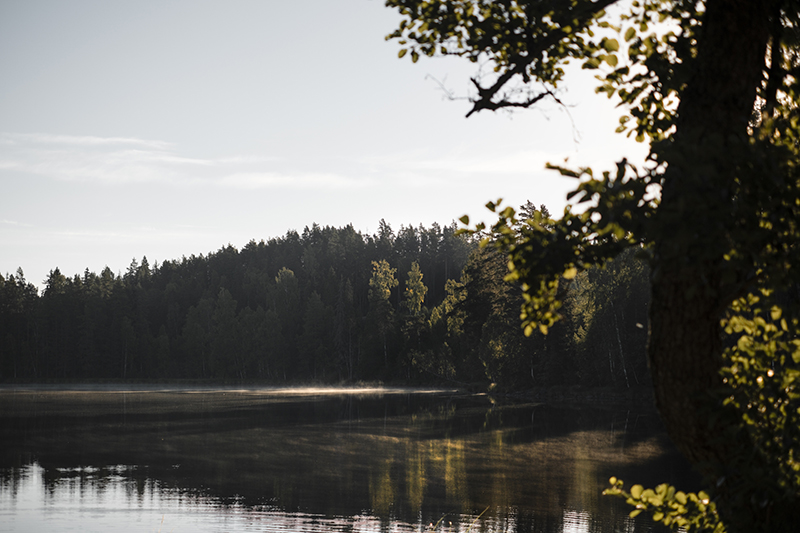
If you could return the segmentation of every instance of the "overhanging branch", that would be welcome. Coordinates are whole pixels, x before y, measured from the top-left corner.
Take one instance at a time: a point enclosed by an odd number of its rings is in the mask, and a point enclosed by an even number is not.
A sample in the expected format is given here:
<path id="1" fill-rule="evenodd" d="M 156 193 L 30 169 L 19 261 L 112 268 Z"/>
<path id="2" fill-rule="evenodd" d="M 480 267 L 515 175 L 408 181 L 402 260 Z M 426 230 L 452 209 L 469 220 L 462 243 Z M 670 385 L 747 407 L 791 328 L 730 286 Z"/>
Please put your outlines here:
<path id="1" fill-rule="evenodd" d="M 492 111 L 502 108 L 528 108 L 549 95 L 557 102 L 561 103 L 551 90 L 545 90 L 545 91 L 523 101 L 511 101 L 505 98 L 499 101 L 492 101 L 491 98 L 481 99 L 474 102 L 473 108 L 468 112 L 467 117 L 476 112 L 484 109 Z M 478 88 L 479 95 L 482 89 L 475 78 L 470 78 L 474 85 Z"/>
<path id="2" fill-rule="evenodd" d="M 546 51 L 556 45 L 563 39 L 572 33 L 565 32 L 563 28 L 571 24 L 556 24 L 557 28 L 543 38 L 536 41 L 529 39 L 529 44 L 525 55 L 517 58 L 518 62 L 511 66 L 489 87 L 482 87 L 475 77 L 471 79 L 478 92 L 478 98 L 473 101 L 473 108 L 465 115 L 468 117 L 477 112 L 485 109 L 493 111 L 502 108 L 510 107 L 527 108 L 539 101 L 546 96 L 555 97 L 552 91 L 547 91 L 524 101 L 512 101 L 504 97 L 498 101 L 492 101 L 505 85 L 516 75 L 524 75 L 527 68 L 539 58 L 543 57 Z M 576 22 L 578 26 L 583 26 L 598 13 L 620 0 L 599 0 L 591 3 L 577 13 L 570 13 L 571 21 Z"/>

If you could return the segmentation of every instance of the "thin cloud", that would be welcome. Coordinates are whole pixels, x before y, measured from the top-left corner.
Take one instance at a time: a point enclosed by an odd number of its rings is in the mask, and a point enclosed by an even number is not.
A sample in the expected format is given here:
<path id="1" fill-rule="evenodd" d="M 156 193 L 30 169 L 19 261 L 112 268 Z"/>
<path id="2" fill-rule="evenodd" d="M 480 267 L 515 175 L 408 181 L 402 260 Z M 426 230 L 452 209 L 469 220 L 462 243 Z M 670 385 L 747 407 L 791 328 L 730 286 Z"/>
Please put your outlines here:
<path id="1" fill-rule="evenodd" d="M 226 176 L 218 181 L 219 186 L 248 190 L 277 188 L 292 189 L 352 189 L 368 187 L 371 181 L 362 179 L 354 179 L 330 173 L 312 173 L 293 175 L 267 172 L 259 173 L 239 173 Z"/>
<path id="2" fill-rule="evenodd" d="M 232 156 L 219 158 L 212 160 L 214 164 L 220 165 L 229 164 L 246 164 L 261 163 L 278 161 L 282 158 L 273 156 L 255 156 L 249 155 L 247 156 Z"/>
<path id="3" fill-rule="evenodd" d="M 111 244 L 118 245 L 122 243 L 139 243 L 150 244 L 160 242 L 169 242 L 177 240 L 195 239 L 198 235 L 208 236 L 209 232 L 214 233 L 215 228 L 211 228 L 201 231 L 197 230 L 193 231 L 179 229 L 175 226 L 171 228 L 137 227 L 119 231 L 84 230 L 76 229 L 60 229 L 46 232 L 52 238 L 58 238 L 60 243 L 65 241 L 80 242 L 89 242 L 95 244 Z"/>
<path id="4" fill-rule="evenodd" d="M 432 170 L 461 173 L 477 174 L 531 174 L 544 170 L 546 163 L 553 158 L 541 152 L 531 151 L 522 151 L 509 154 L 495 155 L 451 155 L 445 158 L 424 160 L 411 163 L 411 167 L 423 170 Z"/>
<path id="5" fill-rule="evenodd" d="M 135 138 L 119 137 L 77 136 L 36 133 L 17 133 L 5 132 L 0 134 L 3 144 L 48 144 L 82 146 L 117 146 L 121 145 L 138 146 L 159 150 L 169 150 L 175 146 L 171 143 L 157 140 L 151 140 Z"/>
<path id="6" fill-rule="evenodd" d="M 477 154 L 473 152 L 454 152 L 432 155 L 428 153 L 405 154 L 382 157 L 372 157 L 359 159 L 362 164 L 376 170 L 383 169 L 391 169 L 419 174 L 427 174 L 434 173 L 439 175 L 450 176 L 454 174 L 506 175 L 511 174 L 531 174 L 544 170 L 547 162 L 559 157 L 552 154 L 547 154 L 543 152 L 527 150 L 522 150 L 509 153 Z"/>
<path id="7" fill-rule="evenodd" d="M 177 171 L 159 157 L 154 157 L 149 153 L 138 150 L 119 151 L 99 153 L 58 149 L 60 150 L 36 150 L 31 154 L 26 154 L 13 161 L 7 168 L 20 172 L 40 175 L 63 181 L 111 183 L 135 183 L 179 180 L 183 173 Z"/>
<path id="8" fill-rule="evenodd" d="M 64 230 L 59 230 L 51 232 L 51 234 L 60 237 L 89 238 L 93 239 L 102 238 L 118 238 L 121 234 L 116 232 L 100 231 L 86 231 Z"/>
<path id="9" fill-rule="evenodd" d="M 42 134 L 1 133 L 0 138 L 0 170 L 39 175 L 62 181 L 108 184 L 154 183 L 180 185 L 201 185 L 205 183 L 224 183 L 227 176 L 245 172 L 263 172 L 265 167 L 279 158 L 248 155 L 236 155 L 217 158 L 199 158 L 183 156 L 172 143 L 156 140 L 116 137 L 73 136 Z"/>
<path id="10" fill-rule="evenodd" d="M 308 162 L 260 155 L 236 154 L 213 158 L 190 157 L 181 153 L 179 148 L 169 142 L 133 138 L 3 133 L 1 137 L 14 142 L 0 145 L 0 171 L 36 175 L 62 181 L 105 185 L 154 184 L 181 187 L 208 187 L 245 191 L 274 190 L 319 190 L 326 191 L 367 189 L 389 182 L 409 188 L 449 187 L 456 181 L 464 187 L 470 180 L 487 175 L 510 177 L 527 177 L 542 173 L 547 161 L 554 158 L 537 151 L 507 151 L 501 154 L 485 154 L 472 151 L 455 151 L 440 155 L 426 152 L 378 157 L 350 158 L 337 168 L 318 171 L 306 168 Z"/>
<path id="11" fill-rule="evenodd" d="M 30 224 L 4 219 L 0 220 L 0 224 L 1 223 L 5 225 L 17 227 L 34 227 Z"/>

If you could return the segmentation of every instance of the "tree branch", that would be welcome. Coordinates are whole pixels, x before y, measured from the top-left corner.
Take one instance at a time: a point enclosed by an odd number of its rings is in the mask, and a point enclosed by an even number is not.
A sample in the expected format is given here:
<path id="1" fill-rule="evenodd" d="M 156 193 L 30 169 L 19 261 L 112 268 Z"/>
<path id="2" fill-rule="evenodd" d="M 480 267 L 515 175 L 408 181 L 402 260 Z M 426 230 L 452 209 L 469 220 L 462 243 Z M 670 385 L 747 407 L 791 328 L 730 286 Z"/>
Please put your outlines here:
<path id="1" fill-rule="evenodd" d="M 560 101 L 551 90 L 547 90 L 533 97 L 531 97 L 524 101 L 510 101 L 505 98 L 499 101 L 493 101 L 489 98 L 475 101 L 472 109 L 466 115 L 467 118 L 475 112 L 485 109 L 492 111 L 502 108 L 514 107 L 519 108 L 528 108 L 549 95 L 555 100 L 560 103 Z M 487 89 L 482 89 L 476 79 L 471 78 L 471 80 L 478 90 L 479 94 Z"/>
<path id="2" fill-rule="evenodd" d="M 555 97 L 551 90 L 522 102 L 513 102 L 504 97 L 499 101 L 491 101 L 509 81 L 516 75 L 523 75 L 527 67 L 539 58 L 548 50 L 570 34 L 566 32 L 561 28 L 571 25 L 567 23 L 558 23 L 556 30 L 537 42 L 529 39 L 529 45 L 526 55 L 520 57 L 521 61 L 511 66 L 489 87 L 482 87 L 475 78 L 470 78 L 478 92 L 478 98 L 473 101 L 473 108 L 467 113 L 466 117 L 485 109 L 493 111 L 504 107 L 518 107 L 525 108 L 529 107 L 548 95 Z M 620 0 L 597 0 L 578 13 L 571 13 L 572 21 L 576 21 L 578 26 L 583 26 L 598 13 Z"/>

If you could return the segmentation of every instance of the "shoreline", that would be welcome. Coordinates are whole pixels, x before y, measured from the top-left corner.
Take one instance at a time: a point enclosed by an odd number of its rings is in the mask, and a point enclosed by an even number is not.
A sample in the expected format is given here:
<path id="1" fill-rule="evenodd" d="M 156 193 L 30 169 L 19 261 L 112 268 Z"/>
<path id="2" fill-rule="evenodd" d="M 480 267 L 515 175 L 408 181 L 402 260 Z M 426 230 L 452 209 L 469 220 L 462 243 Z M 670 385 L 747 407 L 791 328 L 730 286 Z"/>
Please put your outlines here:
<path id="1" fill-rule="evenodd" d="M 82 380 L 54 382 L 10 382 L 0 383 L 0 394 L 12 392 L 100 392 L 139 393 L 150 392 L 203 393 L 228 392 L 296 395 L 343 394 L 373 394 L 380 395 L 403 394 L 450 394 L 485 395 L 501 400 L 525 401 L 550 405 L 563 404 L 577 406 L 617 405 L 635 403 L 656 409 L 651 386 L 643 386 L 627 389 L 616 389 L 608 387 L 583 388 L 578 386 L 562 387 L 555 386 L 529 389 L 520 391 L 506 391 L 494 390 L 484 384 L 473 384 L 463 387 L 454 387 L 450 384 L 424 384 L 364 382 L 330 384 L 326 383 L 307 383 L 278 384 L 266 382 L 223 382 L 207 380 L 156 380 L 142 381 L 100 380 L 96 381 Z"/>

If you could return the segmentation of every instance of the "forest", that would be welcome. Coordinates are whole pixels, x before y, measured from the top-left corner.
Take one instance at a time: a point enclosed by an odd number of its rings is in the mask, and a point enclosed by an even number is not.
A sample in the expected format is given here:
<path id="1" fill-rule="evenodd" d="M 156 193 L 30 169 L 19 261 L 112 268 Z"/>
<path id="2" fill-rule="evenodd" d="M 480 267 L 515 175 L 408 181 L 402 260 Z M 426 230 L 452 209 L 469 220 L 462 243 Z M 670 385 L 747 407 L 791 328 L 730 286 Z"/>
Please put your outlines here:
<path id="1" fill-rule="evenodd" d="M 379 382 L 413 384 L 449 383 L 523 391 L 546 387 L 609 387 L 628 389 L 650 386 L 645 354 L 648 293 L 646 264 L 627 252 L 604 267 L 581 272 L 564 288 L 562 319 L 546 336 L 536 332 L 527 338 L 520 327 L 521 288 L 505 280 L 507 258 L 491 246 L 479 247 L 477 236 L 459 233 L 457 225 L 403 226 L 396 232 L 383 220 L 376 234 L 367 236 L 351 227 L 306 227 L 303 232 L 289 231 L 283 237 L 250 242 L 240 250 L 229 244 L 212 253 L 152 264 L 145 258 L 133 260 L 125 273 L 114 274 L 110 269 L 70 276 L 52 268 L 41 292 L 25 279 L 23 270 L 0 276 L 0 382 L 187 380 L 202 382 L 256 382 L 272 384 Z M 520 211 L 532 217 L 536 210 L 529 201 Z"/>

